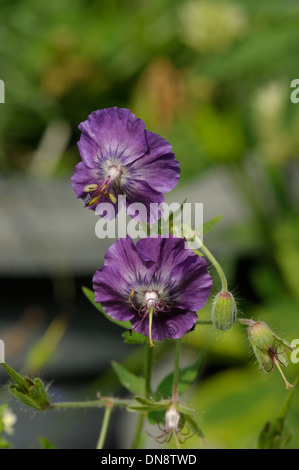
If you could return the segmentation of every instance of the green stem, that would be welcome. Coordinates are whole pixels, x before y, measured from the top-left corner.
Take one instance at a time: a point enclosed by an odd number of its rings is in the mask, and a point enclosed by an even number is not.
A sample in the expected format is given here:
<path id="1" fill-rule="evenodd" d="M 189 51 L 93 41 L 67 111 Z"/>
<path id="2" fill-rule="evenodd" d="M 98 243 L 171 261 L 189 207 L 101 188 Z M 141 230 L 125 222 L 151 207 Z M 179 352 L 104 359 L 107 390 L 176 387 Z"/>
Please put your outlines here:
<path id="1" fill-rule="evenodd" d="M 181 339 L 178 339 L 176 342 L 175 364 L 174 366 L 173 385 L 173 398 L 176 402 L 178 399 L 178 391 L 179 371 L 179 364 L 181 348 Z"/>
<path id="2" fill-rule="evenodd" d="M 222 286 L 222 292 L 227 292 L 227 282 L 226 277 L 219 263 L 208 249 L 203 243 L 201 238 L 197 232 L 191 229 L 192 228 L 186 225 L 182 226 L 185 235 L 188 240 L 188 237 L 193 238 L 202 251 L 211 262 L 214 266 L 220 278 Z"/>
<path id="3" fill-rule="evenodd" d="M 138 449 L 139 447 L 140 438 L 142 434 L 143 427 L 145 419 L 145 415 L 144 413 L 140 413 L 138 417 L 137 423 L 133 439 L 131 448 L 134 449 Z"/>
<path id="4" fill-rule="evenodd" d="M 122 407 L 126 407 L 130 405 L 136 404 L 134 400 L 125 400 L 109 397 L 98 400 L 79 402 L 63 402 L 51 404 L 48 410 L 63 409 L 72 408 L 70 409 L 77 408 L 99 408 L 107 406 L 107 401 L 110 405 Z"/>
<path id="5" fill-rule="evenodd" d="M 111 414 L 112 408 L 111 406 L 106 406 L 105 410 L 104 417 L 103 421 L 99 438 L 96 449 L 103 449 L 104 444 L 108 428 L 110 418 Z"/>
<path id="6" fill-rule="evenodd" d="M 217 271 L 218 274 L 220 278 L 222 286 L 222 292 L 227 292 L 227 288 L 228 289 L 226 277 L 219 263 L 208 249 L 202 242 L 201 245 L 201 249 L 203 252 L 208 258 L 212 263 Z M 201 239 L 197 240 L 200 241 L 200 240 Z"/>
<path id="7" fill-rule="evenodd" d="M 147 345 L 146 355 L 145 362 L 145 397 L 149 399 L 151 392 L 151 381 L 152 369 L 153 351 L 152 347 L 149 345 Z"/>
<path id="8" fill-rule="evenodd" d="M 199 325 L 211 325 L 213 324 L 212 320 L 197 320 L 196 324 Z"/>
<path id="9" fill-rule="evenodd" d="M 144 393 L 146 398 L 149 398 L 151 394 L 151 380 L 152 370 L 153 350 L 149 343 L 147 346 L 145 361 L 145 382 Z M 134 435 L 131 448 L 134 449 L 138 449 L 140 444 L 140 438 L 141 438 L 146 414 L 141 412 L 138 418 Z"/>

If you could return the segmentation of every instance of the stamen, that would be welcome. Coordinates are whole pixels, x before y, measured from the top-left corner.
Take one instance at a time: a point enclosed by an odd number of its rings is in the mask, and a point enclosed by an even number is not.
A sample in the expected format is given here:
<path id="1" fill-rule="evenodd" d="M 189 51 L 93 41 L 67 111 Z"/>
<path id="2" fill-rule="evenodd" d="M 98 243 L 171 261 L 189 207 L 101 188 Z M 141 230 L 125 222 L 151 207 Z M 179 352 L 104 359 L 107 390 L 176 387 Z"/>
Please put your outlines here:
<path id="1" fill-rule="evenodd" d="M 108 192 L 107 195 L 114 204 L 118 203 L 117 202 L 117 198 L 110 192 Z"/>
<path id="2" fill-rule="evenodd" d="M 134 289 L 132 289 L 130 294 L 129 297 L 129 302 L 131 302 L 134 294 Z"/>
<path id="3" fill-rule="evenodd" d="M 98 187 L 98 185 L 96 184 L 90 184 L 86 186 L 85 185 L 84 192 L 88 192 L 95 191 Z"/>
<path id="4" fill-rule="evenodd" d="M 111 177 L 110 178 L 110 174 L 101 185 L 91 184 L 84 187 L 85 192 L 90 192 L 93 194 L 88 194 L 85 201 L 85 207 L 89 207 L 97 203 L 100 198 L 103 194 L 106 195 L 109 187 L 108 184 Z"/>

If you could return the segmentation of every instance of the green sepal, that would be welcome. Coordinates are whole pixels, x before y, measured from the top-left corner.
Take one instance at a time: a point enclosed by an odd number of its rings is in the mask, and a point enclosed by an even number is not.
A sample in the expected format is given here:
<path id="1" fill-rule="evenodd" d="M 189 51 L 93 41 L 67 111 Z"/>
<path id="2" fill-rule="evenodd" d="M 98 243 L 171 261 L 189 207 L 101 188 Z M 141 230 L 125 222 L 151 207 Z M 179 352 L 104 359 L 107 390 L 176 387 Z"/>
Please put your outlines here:
<path id="1" fill-rule="evenodd" d="M 205 437 L 203 432 L 196 422 L 193 418 L 192 416 L 182 413 L 183 419 L 185 419 L 185 422 L 189 428 L 191 432 L 192 433 L 198 437 L 203 440 L 205 440 Z"/>
<path id="2" fill-rule="evenodd" d="M 179 402 L 175 402 L 175 406 L 178 411 L 183 414 L 186 415 L 194 417 L 198 416 L 197 415 L 196 411 L 194 409 L 190 408 Z"/>
<path id="3" fill-rule="evenodd" d="M 171 403 L 169 400 L 164 400 L 157 402 L 154 401 L 150 399 L 145 398 L 141 396 L 136 396 L 135 399 L 139 404 L 134 405 L 130 405 L 128 406 L 128 410 L 134 411 L 145 412 L 150 412 L 150 411 L 166 409 Z"/>
<path id="4" fill-rule="evenodd" d="M 49 397 L 44 384 L 39 378 L 35 378 L 33 387 L 30 390 L 30 396 L 36 403 L 38 407 L 38 409 L 43 410 L 48 408 L 50 404 L 50 402 Z"/>
<path id="5" fill-rule="evenodd" d="M 17 385 L 11 385 L 9 388 L 11 393 L 19 400 L 23 403 L 28 406 L 39 410 L 40 409 L 36 402 L 28 395 L 25 394 L 19 391 L 19 389 Z"/>
<path id="6" fill-rule="evenodd" d="M 8 374 L 11 378 L 18 386 L 20 390 L 24 393 L 28 392 L 30 388 L 31 384 L 30 379 L 26 378 L 25 378 L 5 363 L 2 363 L 2 365 Z"/>
<path id="7" fill-rule="evenodd" d="M 22 376 L 9 366 L 5 363 L 1 363 L 11 378 L 15 383 L 9 386 L 11 392 L 15 397 L 28 406 L 32 407 L 36 409 L 41 410 L 47 409 L 50 405 L 50 400 L 45 387 L 41 379 L 37 378 L 33 380 L 31 378 Z"/>

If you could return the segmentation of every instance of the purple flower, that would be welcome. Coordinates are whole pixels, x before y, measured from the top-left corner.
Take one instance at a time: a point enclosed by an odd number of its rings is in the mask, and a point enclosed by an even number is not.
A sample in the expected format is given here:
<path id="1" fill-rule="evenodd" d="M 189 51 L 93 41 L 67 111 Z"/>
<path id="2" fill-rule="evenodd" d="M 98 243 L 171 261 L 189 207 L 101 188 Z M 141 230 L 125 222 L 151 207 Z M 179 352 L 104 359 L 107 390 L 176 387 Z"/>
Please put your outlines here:
<path id="1" fill-rule="evenodd" d="M 179 338 L 186 334 L 195 324 L 197 320 L 196 312 L 204 307 L 209 296 L 212 281 L 207 269 L 207 263 L 202 257 L 195 255 L 191 249 L 185 249 L 185 240 L 173 237 L 165 238 L 160 237 L 140 239 L 135 246 L 129 236 L 124 239 L 118 239 L 108 250 L 105 256 L 105 265 L 95 273 L 93 280 L 95 295 L 95 301 L 100 303 L 107 314 L 116 320 L 129 320 L 134 330 L 149 337 L 151 346 L 153 340 L 162 340 L 166 338 Z"/>
<path id="2" fill-rule="evenodd" d="M 175 156 L 171 151 L 171 145 L 164 139 L 158 135 L 145 130 L 145 123 L 127 109 L 114 107 L 92 112 L 87 120 L 78 125 L 82 133 L 78 146 L 83 161 L 76 165 L 74 174 L 72 178 L 72 184 L 77 197 L 84 199 L 86 207 L 95 210 L 97 205 L 102 202 L 110 202 L 114 207 L 116 215 L 118 210 L 117 199 L 119 195 L 125 195 L 127 207 L 134 202 L 143 203 L 147 210 L 147 222 L 152 221 L 149 217 L 150 203 L 162 204 L 164 200 L 163 194 L 172 190 L 178 184 L 180 169 Z M 138 213 L 135 218 L 141 221 L 142 215 L 138 218 Z"/>

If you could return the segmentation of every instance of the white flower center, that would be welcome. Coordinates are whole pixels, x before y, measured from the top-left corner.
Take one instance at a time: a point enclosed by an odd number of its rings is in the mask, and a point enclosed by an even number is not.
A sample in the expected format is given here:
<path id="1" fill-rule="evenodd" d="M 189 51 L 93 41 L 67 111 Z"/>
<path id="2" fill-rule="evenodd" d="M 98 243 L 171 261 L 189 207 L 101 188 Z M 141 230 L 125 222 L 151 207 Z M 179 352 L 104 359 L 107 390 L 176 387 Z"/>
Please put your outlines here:
<path id="1" fill-rule="evenodd" d="M 155 306 L 158 300 L 158 293 L 154 291 L 148 291 L 146 292 L 145 293 L 145 302 L 147 309 L 150 309 L 151 307 L 155 308 Z"/>
<path id="2" fill-rule="evenodd" d="M 108 176 L 110 176 L 109 182 L 110 184 L 114 182 L 116 180 L 121 176 L 122 172 L 120 168 L 116 166 L 113 166 L 109 169 Z"/>

